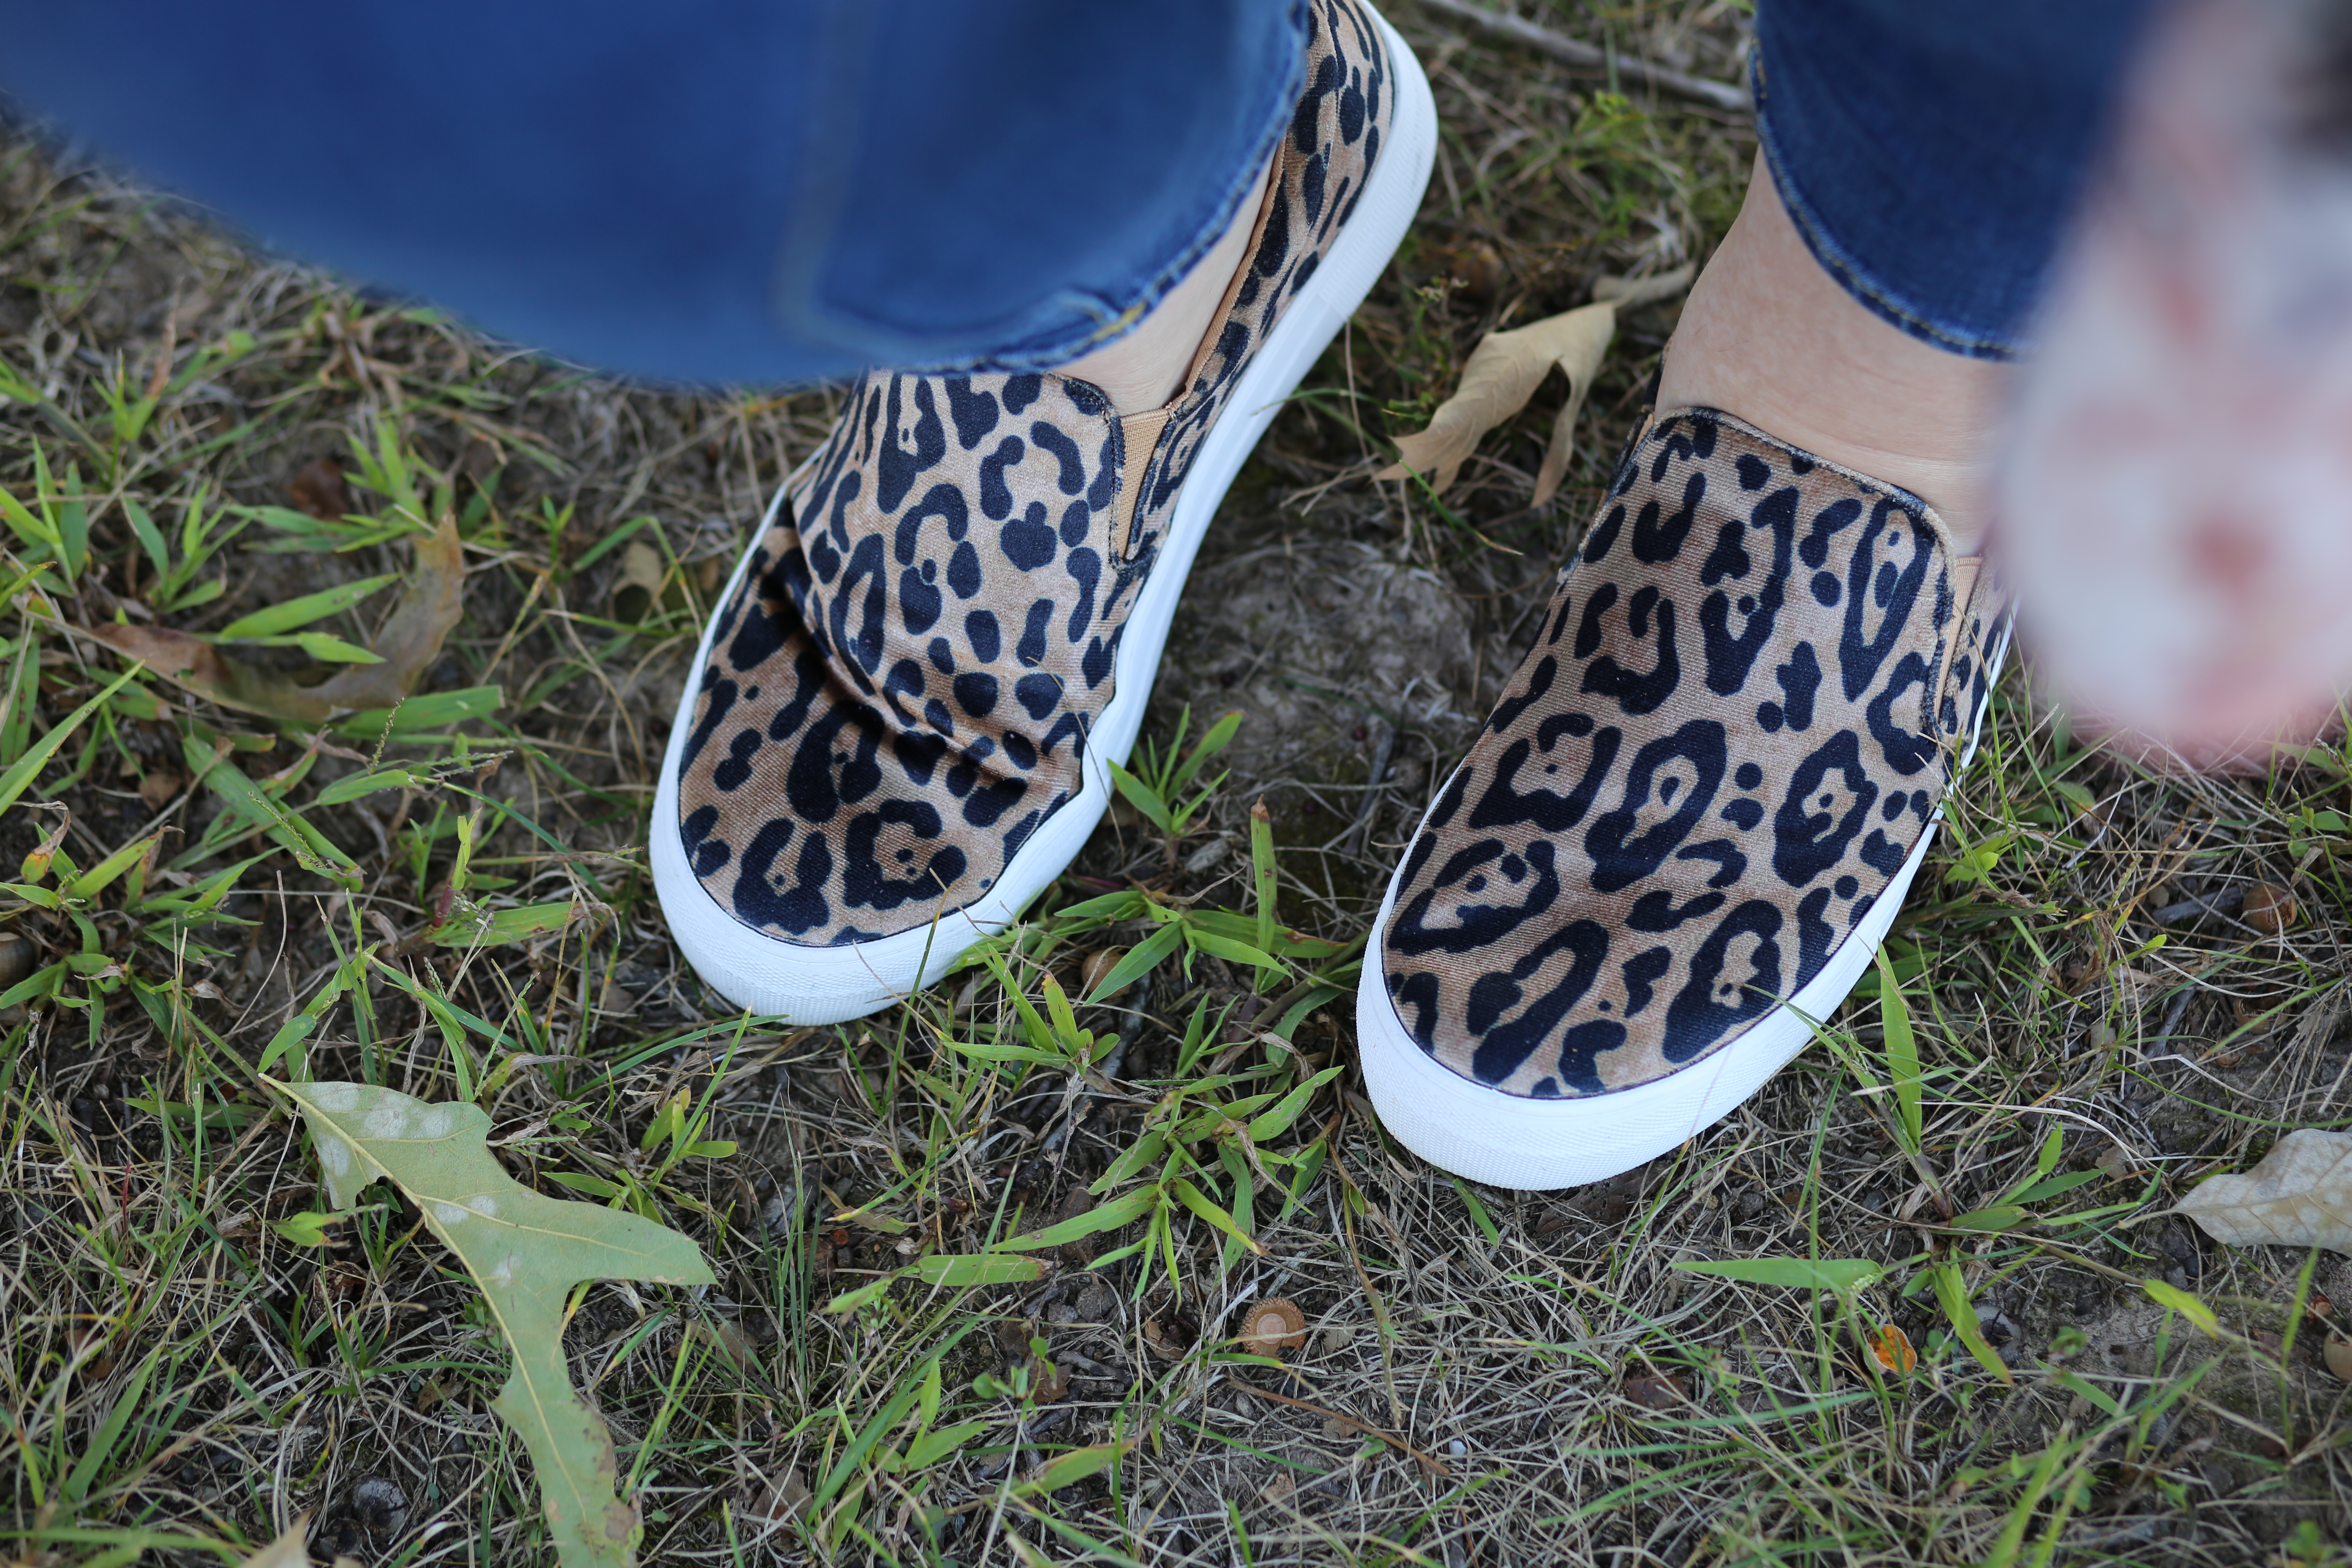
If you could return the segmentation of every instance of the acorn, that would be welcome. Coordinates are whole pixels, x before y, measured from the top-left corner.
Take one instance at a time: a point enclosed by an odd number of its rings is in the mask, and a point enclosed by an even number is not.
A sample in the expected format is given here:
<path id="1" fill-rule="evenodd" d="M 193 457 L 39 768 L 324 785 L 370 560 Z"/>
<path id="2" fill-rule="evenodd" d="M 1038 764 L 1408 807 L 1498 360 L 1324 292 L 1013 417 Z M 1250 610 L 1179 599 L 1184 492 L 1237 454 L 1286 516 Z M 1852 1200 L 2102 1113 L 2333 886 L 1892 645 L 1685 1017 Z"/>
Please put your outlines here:
<path id="1" fill-rule="evenodd" d="M 1240 1339 L 1244 1349 L 1257 1355 L 1276 1357 L 1302 1349 L 1306 1342 L 1306 1316 L 1299 1307 L 1288 1299 L 1272 1299 L 1254 1304 L 1244 1314 Z"/>
<path id="2" fill-rule="evenodd" d="M 1083 969 L 1079 994 L 1081 998 L 1091 997 L 1097 987 L 1126 955 L 1128 950 L 1122 947 L 1111 947 L 1095 951 L 1087 955 Z"/>
<path id="3" fill-rule="evenodd" d="M 11 987 L 30 976 L 37 968 L 35 945 L 29 938 L 18 932 L 0 933 L 0 990 Z"/>
<path id="4" fill-rule="evenodd" d="M 2245 890 L 2241 908 L 2241 917 L 2245 923 L 2259 931 L 2275 934 L 2283 932 L 2295 923 L 2298 913 L 2296 900 L 2287 889 L 2270 883 L 2255 883 Z"/>

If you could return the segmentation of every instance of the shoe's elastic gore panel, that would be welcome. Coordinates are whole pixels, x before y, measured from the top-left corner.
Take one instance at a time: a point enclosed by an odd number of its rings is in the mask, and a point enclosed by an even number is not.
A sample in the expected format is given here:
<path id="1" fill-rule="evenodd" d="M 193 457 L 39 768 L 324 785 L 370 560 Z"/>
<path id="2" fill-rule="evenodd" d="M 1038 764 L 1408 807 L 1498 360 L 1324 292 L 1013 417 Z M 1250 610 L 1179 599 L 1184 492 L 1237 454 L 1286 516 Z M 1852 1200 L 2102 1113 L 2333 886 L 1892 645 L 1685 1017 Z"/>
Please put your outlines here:
<path id="1" fill-rule="evenodd" d="M 1126 450 L 1116 524 L 1118 559 L 1125 560 L 1132 556 L 1138 501 L 1160 441 L 1173 416 L 1192 398 L 1214 361 L 1225 328 L 1259 254 L 1269 221 L 1284 196 L 1284 159 L 1296 155 L 1286 136 L 1275 153 L 1247 246 L 1192 356 L 1176 395 L 1160 408 L 1120 418 Z"/>
<path id="2" fill-rule="evenodd" d="M 1969 624 L 1967 614 L 1972 604 L 1978 583 L 1981 580 L 1984 557 L 1980 555 L 1954 559 L 1949 569 L 1955 613 L 1951 634 L 1947 637 L 1937 678 L 1936 691 L 1940 695 L 1947 686 L 1954 660 L 1963 638 L 1963 630 Z M 1968 732 L 1965 728 L 1959 743 L 1967 744 Z"/>
<path id="3" fill-rule="evenodd" d="M 1125 560 L 1131 554 L 1138 498 L 1160 438 L 1182 395 L 1160 408 L 1122 417 L 1119 422 L 1125 453 L 1116 507 L 1115 534 L 1118 559 Z"/>

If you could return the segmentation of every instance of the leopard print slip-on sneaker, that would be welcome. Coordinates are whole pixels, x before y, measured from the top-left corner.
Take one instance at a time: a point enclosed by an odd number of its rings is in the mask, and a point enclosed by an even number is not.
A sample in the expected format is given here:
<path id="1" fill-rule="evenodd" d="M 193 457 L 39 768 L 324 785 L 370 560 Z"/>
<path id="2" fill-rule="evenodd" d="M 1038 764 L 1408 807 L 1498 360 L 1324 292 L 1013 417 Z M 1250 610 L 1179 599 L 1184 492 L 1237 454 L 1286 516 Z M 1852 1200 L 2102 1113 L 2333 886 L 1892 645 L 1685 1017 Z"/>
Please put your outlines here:
<path id="1" fill-rule="evenodd" d="M 735 1004 L 801 1023 L 836 1022 L 871 1013 L 937 977 L 976 940 L 1013 921 L 1080 849 L 1110 798 L 1107 762 L 1125 759 L 1134 742 L 1184 577 L 1224 490 L 1279 406 L 1383 269 L 1417 208 L 1434 153 L 1436 120 L 1426 80 L 1405 44 L 1361 0 L 1314 0 L 1305 90 L 1279 150 L 1247 253 L 1176 399 L 1162 408 L 1121 418 L 1094 385 L 1052 374 L 866 374 L 826 443 L 786 481 L 700 643 L 698 681 L 675 719 L 649 832 L 656 890 L 675 937 L 702 978 Z"/>
<path id="2" fill-rule="evenodd" d="M 1622 458 L 1598 520 L 1560 579 L 1537 639 L 1467 757 L 1438 793 L 1391 881 L 1368 950 L 1358 1008 L 1363 1070 L 1382 1121 L 1410 1147 L 1449 1172 L 1502 1186 L 1540 1190 L 1595 1182 L 1659 1155 L 1728 1113 L 1795 1054 L 1861 976 L 1927 852 L 1948 788 L 1971 752 L 2008 636 L 2003 595 L 1975 559 L 1955 559 L 1944 524 L 1913 495 L 1811 457 L 1714 410 L 1686 409 L 1655 419 Z"/>

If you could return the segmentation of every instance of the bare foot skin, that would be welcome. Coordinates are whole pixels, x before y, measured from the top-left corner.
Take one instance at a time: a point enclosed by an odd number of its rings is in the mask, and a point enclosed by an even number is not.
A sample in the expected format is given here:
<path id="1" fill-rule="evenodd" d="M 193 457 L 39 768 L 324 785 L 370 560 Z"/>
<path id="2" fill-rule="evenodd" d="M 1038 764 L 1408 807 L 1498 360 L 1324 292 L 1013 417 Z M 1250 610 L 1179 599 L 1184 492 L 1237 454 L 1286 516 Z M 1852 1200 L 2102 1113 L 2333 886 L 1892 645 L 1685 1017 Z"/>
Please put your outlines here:
<path id="1" fill-rule="evenodd" d="M 1244 262 L 1248 240 L 1258 217 L 1272 161 L 1237 206 L 1228 228 L 1187 275 L 1126 336 L 1057 368 L 1057 373 L 1100 387 L 1122 416 L 1159 409 L 1176 395 L 1231 282 Z"/>
<path id="2" fill-rule="evenodd" d="M 1661 413 L 1692 405 L 1718 408 L 1802 449 L 1918 495 L 1942 517 L 1963 556 L 1979 552 L 1987 519 L 1986 483 L 1994 420 L 2014 371 L 2010 365 L 1948 353 L 1907 335 L 1856 303 L 1817 263 L 1795 229 L 1759 155 L 1741 213 L 1697 279 L 1666 352 L 1657 405 Z"/>

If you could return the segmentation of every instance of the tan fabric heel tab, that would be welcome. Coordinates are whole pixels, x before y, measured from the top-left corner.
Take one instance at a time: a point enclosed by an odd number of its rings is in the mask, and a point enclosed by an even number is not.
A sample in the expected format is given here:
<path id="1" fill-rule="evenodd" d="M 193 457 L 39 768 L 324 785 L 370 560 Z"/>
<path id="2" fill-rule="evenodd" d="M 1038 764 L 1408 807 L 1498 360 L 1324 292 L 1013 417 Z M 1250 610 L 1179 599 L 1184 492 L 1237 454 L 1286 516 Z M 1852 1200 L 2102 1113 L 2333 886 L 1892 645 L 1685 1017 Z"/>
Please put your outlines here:
<path id="1" fill-rule="evenodd" d="M 1286 133 L 1271 159 L 1250 235 L 1234 275 L 1210 318 L 1210 322 L 1190 361 L 1171 406 L 1189 395 L 1213 357 L 1242 289 L 1251 275 L 1272 215 L 1276 212 L 1284 188 L 1286 165 L 1297 153 Z"/>
<path id="2" fill-rule="evenodd" d="M 1140 491 L 1161 437 L 1183 395 L 1181 392 L 1177 399 L 1160 408 L 1119 418 L 1123 447 L 1123 460 L 1114 508 L 1115 559 L 1125 560 L 1132 551 L 1134 525 Z"/>
<path id="3" fill-rule="evenodd" d="M 1234 275 L 1223 295 L 1171 399 L 1162 407 L 1120 417 L 1124 452 L 1114 531 L 1117 559 L 1125 560 L 1132 551 L 1134 524 L 1141 489 L 1159 443 L 1175 412 L 1187 401 L 1215 353 L 1241 291 L 1250 276 L 1270 219 L 1281 199 L 1286 162 L 1295 154 L 1286 135 L 1270 162 L 1248 240 Z"/>

